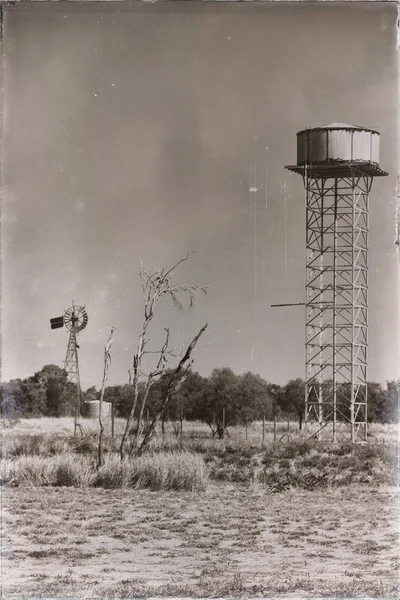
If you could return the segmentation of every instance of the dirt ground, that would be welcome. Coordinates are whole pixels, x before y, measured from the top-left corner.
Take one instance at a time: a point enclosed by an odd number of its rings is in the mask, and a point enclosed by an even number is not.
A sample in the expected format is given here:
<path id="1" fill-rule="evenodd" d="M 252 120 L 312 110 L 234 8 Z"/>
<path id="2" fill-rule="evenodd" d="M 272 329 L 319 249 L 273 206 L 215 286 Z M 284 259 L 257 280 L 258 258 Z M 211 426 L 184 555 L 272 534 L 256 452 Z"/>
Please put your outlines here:
<path id="1" fill-rule="evenodd" d="M 133 594 L 207 595 L 216 594 L 265 595 L 299 591 L 296 597 L 309 597 L 325 590 L 346 590 L 384 597 L 397 584 L 399 571 L 398 520 L 398 497 L 394 489 L 381 490 L 358 485 L 317 491 L 290 490 L 279 494 L 269 494 L 261 489 L 224 484 L 211 484 L 205 493 L 152 492 L 148 491 L 58 488 L 2 488 L 2 572 L 3 598 L 22 598 L 31 594 L 40 597 L 122 597 Z"/>

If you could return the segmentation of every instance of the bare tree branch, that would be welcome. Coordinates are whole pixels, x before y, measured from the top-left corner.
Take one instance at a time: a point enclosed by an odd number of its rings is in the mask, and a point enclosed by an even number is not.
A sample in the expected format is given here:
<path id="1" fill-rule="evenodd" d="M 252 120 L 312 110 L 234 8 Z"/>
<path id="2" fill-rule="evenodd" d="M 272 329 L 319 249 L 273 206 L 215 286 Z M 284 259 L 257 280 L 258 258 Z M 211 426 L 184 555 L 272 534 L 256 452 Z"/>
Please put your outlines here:
<path id="1" fill-rule="evenodd" d="M 146 385 L 143 396 L 137 421 L 137 425 L 136 432 L 132 441 L 130 449 L 130 453 L 132 453 L 134 448 L 137 446 L 137 442 L 143 430 L 143 419 L 144 411 L 150 390 L 156 379 L 164 373 L 166 368 L 166 357 L 170 334 L 169 329 L 165 329 L 166 333 L 164 344 L 159 352 L 160 356 L 155 369 L 148 375 Z"/>
<path id="2" fill-rule="evenodd" d="M 142 419 L 149 391 L 154 382 L 165 372 L 167 359 L 173 353 L 168 349 L 169 339 L 169 333 L 167 329 L 165 342 L 159 351 L 149 351 L 145 349 L 148 342 L 147 332 L 154 315 L 156 304 L 164 297 L 169 296 L 177 309 L 182 310 L 183 306 L 180 296 L 185 294 L 189 299 L 189 306 L 193 306 L 196 293 L 199 289 L 206 294 L 206 288 L 193 285 L 177 285 L 172 282 L 172 275 L 178 266 L 187 260 L 192 253 L 188 253 L 167 270 L 161 269 L 149 274 L 142 266 L 140 274 L 144 304 L 144 318 L 132 367 L 129 371 L 129 382 L 133 388 L 133 398 L 120 446 L 121 460 L 125 455 L 125 445 L 132 429 L 133 422 L 137 417 L 137 427 L 131 445 L 131 454 L 143 430 Z M 138 416 L 136 416 L 139 400 L 139 381 L 143 375 L 141 367 L 143 359 L 146 354 L 159 354 L 159 358 L 155 369 L 148 374 L 146 381 L 144 395 L 142 399 Z M 184 363 L 188 362 L 189 358 L 185 358 Z M 182 366 L 177 373 L 182 373 Z"/>
<path id="3" fill-rule="evenodd" d="M 165 394 L 157 411 L 151 422 L 146 429 L 144 433 L 142 442 L 135 452 L 135 456 L 140 456 L 148 444 L 151 440 L 155 433 L 155 428 L 160 417 L 164 412 L 171 398 L 179 391 L 189 372 L 193 362 L 191 358 L 191 354 L 195 347 L 199 339 L 206 329 L 209 324 L 205 324 L 191 342 L 185 352 L 172 374 L 170 375 L 169 380 Z M 132 445 L 131 450 L 132 455 L 134 448 Z"/>
<path id="4" fill-rule="evenodd" d="M 178 266 L 182 263 L 188 260 L 190 256 L 195 252 L 193 251 L 191 252 L 189 252 L 169 269 L 163 276 L 165 278 L 169 277 L 170 274 L 174 271 L 175 271 Z"/>
<path id="5" fill-rule="evenodd" d="M 97 468 L 100 468 L 103 464 L 103 440 L 104 426 L 102 420 L 102 410 L 105 390 L 105 386 L 107 381 L 108 375 L 108 370 L 111 363 L 111 358 L 110 351 L 113 340 L 113 336 L 115 329 L 113 325 L 109 337 L 105 345 L 104 350 L 104 364 L 102 385 L 101 389 L 99 405 L 99 423 L 100 427 L 98 449 L 98 457 Z"/>

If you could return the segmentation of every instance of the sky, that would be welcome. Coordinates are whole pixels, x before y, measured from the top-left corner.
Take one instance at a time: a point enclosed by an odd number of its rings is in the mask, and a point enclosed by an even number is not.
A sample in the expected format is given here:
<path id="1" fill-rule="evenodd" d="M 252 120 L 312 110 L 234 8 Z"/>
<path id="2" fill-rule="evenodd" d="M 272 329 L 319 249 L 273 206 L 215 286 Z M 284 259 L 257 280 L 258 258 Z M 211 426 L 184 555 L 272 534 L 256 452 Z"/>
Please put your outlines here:
<path id="1" fill-rule="evenodd" d="M 143 315 L 139 275 L 142 261 L 147 270 L 169 267 L 188 252 L 194 252 L 176 272 L 176 283 L 208 286 L 207 297 L 200 295 L 194 307 L 178 312 L 168 300 L 160 304 L 151 329 L 151 349 L 159 349 L 164 327 L 170 327 L 173 345 L 180 353 L 206 321 L 209 325 L 194 353 L 194 369 L 207 376 L 213 368 L 228 366 L 238 373 L 251 371 L 279 384 L 304 375 L 304 307 L 271 308 L 271 304 L 305 301 L 305 211 L 302 178 L 284 168 L 296 162 L 296 132 L 336 121 L 376 128 L 381 134 L 380 166 L 391 174 L 374 182 L 370 201 L 369 314 L 369 380 L 384 382 L 399 376 L 398 258 L 395 249 L 395 193 L 398 147 L 396 24 L 396 3 L 202 3 L 177 1 L 165 3 L 20 3 L 5 8 L 3 54 L 2 209 L 2 380 L 28 377 L 46 364 L 63 365 L 68 335 L 65 329 L 50 330 L 49 318 L 58 316 L 73 303 L 86 306 L 90 321 L 79 337 L 82 387 L 101 386 L 103 351 L 111 326 L 115 326 L 109 384 L 127 383 Z"/>

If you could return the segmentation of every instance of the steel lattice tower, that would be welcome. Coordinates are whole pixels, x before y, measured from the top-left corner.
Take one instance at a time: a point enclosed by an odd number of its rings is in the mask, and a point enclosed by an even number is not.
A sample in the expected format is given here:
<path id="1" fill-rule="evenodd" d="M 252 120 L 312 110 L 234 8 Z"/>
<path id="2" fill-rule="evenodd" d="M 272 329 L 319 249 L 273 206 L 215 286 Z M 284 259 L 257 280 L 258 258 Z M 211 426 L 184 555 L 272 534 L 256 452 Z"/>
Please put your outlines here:
<path id="1" fill-rule="evenodd" d="M 330 431 L 333 442 L 342 434 L 353 442 L 367 440 L 367 357 L 368 335 L 368 253 L 369 197 L 374 176 L 388 175 L 378 165 L 379 134 L 372 130 L 336 123 L 323 128 L 309 129 L 298 133 L 298 164 L 287 168 L 302 175 L 305 189 L 306 221 L 306 358 L 305 415 L 306 426 L 313 421 L 318 423 L 313 435 L 320 439 L 323 430 Z"/>
<path id="2" fill-rule="evenodd" d="M 71 383 L 76 383 L 77 395 L 76 406 L 74 407 L 75 417 L 75 430 L 78 428 L 82 429 L 78 422 L 82 412 L 82 398 L 80 382 L 79 368 L 77 334 L 85 328 L 88 322 L 88 316 L 84 306 L 78 306 L 73 303 L 71 307 L 64 311 L 64 315 L 50 320 L 52 330 L 65 326 L 69 332 L 68 342 L 64 364 L 64 369 L 67 374 L 67 379 L 66 384 Z M 67 388 L 65 386 L 64 394 Z"/>
<path id="3" fill-rule="evenodd" d="M 77 342 L 77 335 L 75 331 L 71 328 L 69 335 L 67 348 L 64 365 L 64 369 L 67 374 L 67 383 L 75 383 L 77 387 L 78 407 L 79 405 L 78 411 L 81 415 L 82 411 L 82 399 L 79 373 L 78 350 L 79 346 Z"/>

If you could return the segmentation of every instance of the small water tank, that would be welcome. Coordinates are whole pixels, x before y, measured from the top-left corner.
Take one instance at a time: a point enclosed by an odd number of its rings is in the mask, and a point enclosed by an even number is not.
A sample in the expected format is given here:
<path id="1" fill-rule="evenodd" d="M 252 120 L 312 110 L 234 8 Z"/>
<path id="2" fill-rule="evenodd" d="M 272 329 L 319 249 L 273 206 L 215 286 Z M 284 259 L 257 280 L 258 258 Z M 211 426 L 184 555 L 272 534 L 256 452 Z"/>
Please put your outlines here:
<path id="1" fill-rule="evenodd" d="M 379 133 L 374 130 L 350 125 L 343 123 L 333 123 L 326 126 L 303 130 L 297 133 L 297 164 L 302 165 L 342 163 L 349 162 L 379 164 Z"/>
<path id="2" fill-rule="evenodd" d="M 94 400 L 92 401 L 88 401 L 84 402 L 82 407 L 83 417 L 88 418 L 99 418 L 100 400 Z M 111 402 L 103 402 L 102 407 L 102 417 L 107 418 L 111 416 Z"/>

